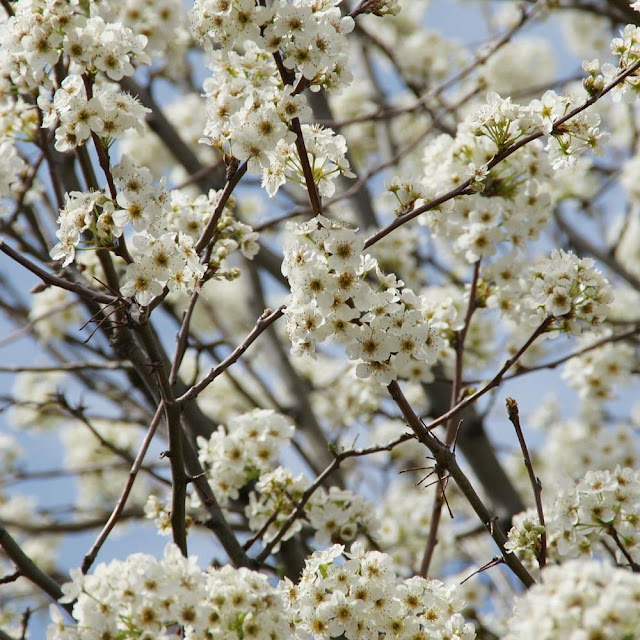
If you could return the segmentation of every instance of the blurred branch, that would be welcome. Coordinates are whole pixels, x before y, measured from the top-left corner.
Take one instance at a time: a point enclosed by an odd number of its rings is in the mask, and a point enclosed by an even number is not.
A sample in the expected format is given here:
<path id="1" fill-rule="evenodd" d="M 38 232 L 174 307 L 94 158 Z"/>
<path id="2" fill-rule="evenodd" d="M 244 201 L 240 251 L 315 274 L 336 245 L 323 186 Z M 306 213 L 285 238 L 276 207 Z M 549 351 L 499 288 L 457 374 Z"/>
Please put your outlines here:
<path id="1" fill-rule="evenodd" d="M 14 564 L 22 576 L 26 578 L 38 587 L 56 602 L 63 597 L 63 593 L 59 585 L 36 565 L 22 550 L 19 544 L 13 539 L 4 526 L 0 525 L 0 545 L 4 550 L 8 557 Z M 73 607 L 69 604 L 60 604 L 70 615 Z"/>

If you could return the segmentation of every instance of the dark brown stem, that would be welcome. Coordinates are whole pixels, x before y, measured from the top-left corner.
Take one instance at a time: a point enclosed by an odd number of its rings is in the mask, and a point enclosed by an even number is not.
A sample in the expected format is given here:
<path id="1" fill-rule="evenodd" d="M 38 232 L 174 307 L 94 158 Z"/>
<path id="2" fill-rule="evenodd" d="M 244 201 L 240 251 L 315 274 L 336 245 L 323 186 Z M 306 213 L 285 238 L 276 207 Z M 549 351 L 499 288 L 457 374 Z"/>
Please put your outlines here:
<path id="1" fill-rule="evenodd" d="M 284 310 L 284 306 L 280 306 L 275 312 L 267 309 L 258 321 L 252 330 L 241 344 L 226 358 L 215 367 L 198 383 L 194 385 L 180 397 L 176 398 L 176 403 L 182 405 L 197 397 L 213 380 L 239 359 L 253 342 L 274 322 L 283 315 Z"/>
<path id="2" fill-rule="evenodd" d="M 77 294 L 83 298 L 95 302 L 110 305 L 120 302 L 117 297 L 108 295 L 85 287 L 77 283 L 71 282 L 49 273 L 34 263 L 29 260 L 6 244 L 4 240 L 0 237 L 0 250 L 27 269 L 47 284 L 58 287 Z"/>
<path id="3" fill-rule="evenodd" d="M 464 473 L 460 468 L 451 449 L 437 439 L 428 429 L 415 413 L 409 404 L 396 381 L 393 381 L 388 387 L 389 392 L 401 411 L 405 419 L 419 441 L 427 447 L 433 456 L 436 463 L 454 480 L 481 521 L 499 548 L 504 561 L 518 578 L 527 588 L 533 585 L 535 581 L 516 556 L 505 549 L 507 538 L 498 524 L 496 519 L 489 511 L 482 501 Z"/>
<path id="4" fill-rule="evenodd" d="M 179 330 L 176 348 L 169 376 L 169 382 L 174 388 L 178 378 L 178 372 L 187 349 L 189 338 L 190 325 L 193 312 L 199 296 L 199 293 L 196 289 L 191 296 L 188 304 L 183 316 L 182 322 Z"/>
<path id="5" fill-rule="evenodd" d="M 458 404 L 463 372 L 464 345 L 473 313 L 476 308 L 476 292 L 480 266 L 480 259 L 474 265 L 472 280 L 469 292 L 469 298 L 463 327 L 456 335 L 455 351 L 456 355 L 454 376 L 451 387 L 450 410 Z M 437 543 L 437 533 L 441 520 L 442 508 L 446 501 L 445 489 L 447 484 L 446 471 L 436 465 L 436 471 L 438 478 L 435 498 L 432 509 L 429 531 L 419 573 L 423 577 L 427 577 L 429 569 Z M 453 415 L 447 422 L 445 444 L 450 448 L 453 444 L 457 430 L 455 418 Z"/>
<path id="6" fill-rule="evenodd" d="M 640 573 L 640 564 L 634 561 L 633 557 L 631 555 L 620 538 L 615 528 L 612 525 L 607 531 L 616 544 L 618 548 L 628 562 L 631 569 L 634 573 Z"/>
<path id="7" fill-rule="evenodd" d="M 218 222 L 227 203 L 233 191 L 247 171 L 248 164 L 245 162 L 238 167 L 228 179 L 220 195 L 214 211 L 211 218 L 208 223 L 201 236 L 196 243 L 194 249 L 199 254 L 204 249 L 214 236 Z"/>
<path id="8" fill-rule="evenodd" d="M 172 487 L 171 520 L 173 540 L 184 556 L 188 557 L 186 526 L 186 492 L 188 480 L 185 468 L 183 435 L 181 423 L 181 407 L 176 401 L 170 381 L 163 350 L 158 343 L 155 333 L 148 323 L 137 325 L 137 331 L 141 338 L 151 363 L 154 368 L 167 422 L 169 441 L 169 450 L 166 454 L 169 458 L 172 477 Z"/>
<path id="9" fill-rule="evenodd" d="M 542 501 L 542 485 L 540 479 L 535 476 L 531 459 L 521 426 L 520 422 L 518 405 L 515 399 L 508 397 L 506 403 L 509 419 L 514 426 L 523 455 L 525 465 L 533 491 L 536 508 L 540 524 L 544 529 L 545 523 Z M 544 567 L 546 563 L 546 554 L 547 546 L 546 531 L 543 530 L 541 537 L 541 545 L 537 558 L 540 568 Z"/>
<path id="10" fill-rule="evenodd" d="M 162 402 L 157 408 L 138 453 L 131 468 L 127 482 L 110 517 L 95 541 L 90 550 L 84 557 L 81 569 L 85 575 L 93 563 L 99 551 L 123 513 L 128 498 L 147 451 L 155 433 L 160 423 L 164 410 Z"/>
<path id="11" fill-rule="evenodd" d="M 314 216 L 322 214 L 322 206 L 320 196 L 318 190 L 309 161 L 308 155 L 300 122 L 298 118 L 294 118 L 291 123 L 291 129 L 296 135 L 296 147 L 302 168 L 309 197 L 310 203 Z"/>
<path id="12" fill-rule="evenodd" d="M 50 577 L 40 569 L 22 550 L 20 546 L 12 537 L 4 527 L 0 525 L 0 545 L 21 574 L 37 586 L 45 593 L 55 601 L 63 597 L 63 593 L 59 585 Z M 59 604 L 68 612 L 71 616 L 72 610 L 72 604 Z"/>

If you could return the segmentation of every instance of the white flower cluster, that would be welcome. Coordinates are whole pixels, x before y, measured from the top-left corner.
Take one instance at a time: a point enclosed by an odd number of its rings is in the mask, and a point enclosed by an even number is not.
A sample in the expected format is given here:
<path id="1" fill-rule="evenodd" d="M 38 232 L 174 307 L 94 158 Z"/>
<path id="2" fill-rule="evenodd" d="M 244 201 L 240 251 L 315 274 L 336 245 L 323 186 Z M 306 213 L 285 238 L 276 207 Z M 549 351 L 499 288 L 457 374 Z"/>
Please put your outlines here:
<path id="1" fill-rule="evenodd" d="M 307 559 L 300 582 L 296 585 L 289 583 L 288 598 L 297 623 L 298 638 L 312 638 L 319 640 L 342 637 L 352 640 L 414 640 L 428 638 L 449 638 L 459 640 L 473 640 L 475 633 L 472 625 L 465 622 L 460 612 L 464 604 L 453 587 L 446 587 L 438 581 L 415 577 L 402 581 L 397 578 L 389 556 L 376 551 L 367 551 L 358 543 L 353 543 L 350 552 L 344 552 L 344 547 L 336 545 L 323 552 L 317 552 Z M 348 559 L 343 563 L 335 562 L 343 553 Z"/>
<path id="2" fill-rule="evenodd" d="M 590 93 L 595 94 L 602 90 L 604 86 L 612 82 L 619 74 L 635 64 L 640 60 L 640 27 L 633 24 L 629 24 L 624 27 L 620 37 L 613 38 L 610 46 L 611 52 L 620 59 L 617 66 L 607 63 L 600 65 L 598 58 L 583 62 L 583 68 L 589 75 L 584 81 L 584 86 Z M 627 102 L 633 102 L 640 92 L 640 74 L 637 70 L 625 78 L 623 82 L 617 84 L 611 91 L 612 99 L 616 102 L 623 100 Z"/>
<path id="3" fill-rule="evenodd" d="M 7 475 L 13 473 L 16 467 L 16 462 L 24 455 L 24 451 L 19 445 L 16 439 L 12 436 L 2 433 L 4 434 L 0 434 L 0 480 L 2 480 L 5 474 Z"/>
<path id="4" fill-rule="evenodd" d="M 241 160 L 249 160 L 249 171 L 260 173 L 262 165 L 268 166 L 267 152 L 274 150 L 279 140 L 288 143 L 295 140 L 295 135 L 288 130 L 288 124 L 293 117 L 309 117 L 310 110 L 303 95 L 293 95 L 290 87 L 282 88 L 277 75 L 277 68 L 271 54 L 258 48 L 254 43 L 247 42 L 243 53 L 214 51 L 209 54 L 209 65 L 214 73 L 204 81 L 207 117 L 202 141 L 223 149 Z"/>
<path id="5" fill-rule="evenodd" d="M 144 117 L 151 110 L 142 106 L 138 99 L 120 90 L 116 84 L 107 83 L 94 86 L 92 98 L 88 99 L 83 78 L 76 74 L 71 74 L 64 79 L 60 88 L 55 91 L 52 103 L 44 93 L 38 97 L 38 104 L 46 115 L 43 119 L 43 128 L 55 127 L 55 148 L 59 151 L 69 151 L 83 144 L 93 133 L 108 141 L 123 137 L 128 129 L 134 129 L 141 134 L 143 130 Z"/>
<path id="6" fill-rule="evenodd" d="M 14 15 L 0 26 L 0 46 L 3 52 L 1 72 L 20 88 L 28 92 L 41 86 L 49 90 L 53 86 L 48 74 L 64 53 L 70 63 L 73 74 L 104 72 L 113 81 L 134 74 L 133 60 L 141 64 L 150 64 L 150 59 L 144 50 L 147 40 L 145 35 L 136 35 L 128 28 L 118 22 L 106 22 L 99 16 L 88 17 L 81 13 L 83 4 L 58 0 L 21 0 L 13 5 Z"/>
<path id="7" fill-rule="evenodd" d="M 428 311 L 427 300 L 405 287 L 395 276 L 383 274 L 370 254 L 363 254 L 363 241 L 355 231 L 319 215 L 307 223 L 287 225 L 290 233 L 281 272 L 289 279 L 292 291 L 286 310 L 286 329 L 292 343 L 292 354 L 315 353 L 315 344 L 329 338 L 346 345 L 346 353 L 350 360 L 360 361 L 355 372 L 360 377 L 373 376 L 378 383 L 387 385 L 394 379 L 429 380 L 430 366 L 435 363 L 443 343 L 426 318 Z M 366 278 L 371 278 L 375 285 L 370 285 Z"/>
<path id="8" fill-rule="evenodd" d="M 167 545 L 162 561 L 145 554 L 133 554 L 124 561 L 115 561 L 97 566 L 93 574 L 83 575 L 78 571 L 72 571 L 72 582 L 63 585 L 64 602 L 74 602 L 73 612 L 78 624 L 67 625 L 56 607 L 51 607 L 52 624 L 48 627 L 47 640 L 76 640 L 92 638 L 137 638 L 141 640 L 168 640 L 176 637 L 177 626 L 182 627 L 184 640 L 224 640 L 248 638 L 263 640 L 289 636 L 289 621 L 284 599 L 277 589 L 269 584 L 267 577 L 243 568 L 235 569 L 229 566 L 201 571 L 193 558 L 185 559 L 175 545 Z"/>
<path id="9" fill-rule="evenodd" d="M 145 518 L 153 522 L 159 535 L 164 536 L 171 536 L 173 533 L 173 527 L 171 519 L 171 496 L 168 492 L 163 495 L 156 495 L 147 488 L 145 490 L 146 501 L 143 497 L 138 503 L 144 503 L 143 509 Z M 185 497 L 185 513 L 184 524 L 185 530 L 188 534 L 194 524 L 200 523 L 207 518 L 206 511 L 203 506 L 199 496 L 195 493 L 187 493 Z"/>
<path id="10" fill-rule="evenodd" d="M 134 64 L 150 64 L 150 59 L 145 50 L 147 39 L 145 35 L 137 35 L 117 21 L 110 22 L 97 15 L 86 16 L 83 12 L 84 3 L 55 0 L 21 0 L 12 5 L 14 14 L 0 25 L 0 83 L 3 87 L 0 91 L 8 96 L 21 92 L 38 95 L 38 105 L 45 115 L 42 124 L 44 128 L 55 127 L 56 149 L 64 151 L 77 147 L 94 133 L 108 141 L 123 136 L 125 130 L 132 128 L 140 129 L 147 110 L 134 98 L 119 89 L 118 85 L 106 82 L 105 77 L 116 82 L 135 73 Z M 53 70 L 59 62 L 69 68 L 69 74 L 60 84 Z M 14 117 L 20 128 L 25 128 L 25 122 L 20 123 L 17 110 Z"/>
<path id="11" fill-rule="evenodd" d="M 70 192 L 65 194 L 65 206 L 61 209 L 58 219 L 59 228 L 56 234 L 59 241 L 49 253 L 54 260 L 63 260 L 63 267 L 67 266 L 74 260 L 76 251 L 84 232 L 90 229 L 103 214 L 110 220 L 113 216 L 113 205 L 102 192 Z"/>
<path id="12" fill-rule="evenodd" d="M 451 201 L 419 218 L 427 225 L 444 248 L 472 263 L 500 252 L 512 257 L 515 251 L 524 249 L 527 243 L 537 239 L 548 222 L 552 203 L 548 185 L 552 176 L 552 168 L 540 142 L 533 141 L 509 156 L 487 173 L 486 164 L 503 148 L 514 142 L 531 129 L 533 119 L 525 108 L 502 99 L 496 94 L 489 94 L 487 106 L 474 118 L 470 118 L 460 124 L 455 137 L 444 134 L 438 137 L 426 147 L 423 157 L 424 177 L 421 184 L 412 184 L 398 191 L 398 185 L 391 186 L 400 201 L 398 213 L 402 213 L 455 187 L 467 178 L 472 178 L 476 193 Z"/>
<path id="13" fill-rule="evenodd" d="M 555 317 L 553 327 L 569 333 L 580 333 L 584 327 L 599 324 L 605 319 L 609 303 L 613 301 L 612 287 L 599 271 L 593 268 L 594 262 L 591 258 L 578 258 L 575 254 L 561 250 L 553 250 L 549 258 L 543 258 L 530 268 L 530 279 L 522 283 L 524 296 L 523 306 L 534 311 L 538 322 L 549 316 Z M 535 316 L 531 321 L 536 322 Z"/>
<path id="14" fill-rule="evenodd" d="M 61 441 L 64 447 L 64 455 L 65 467 L 76 474 L 76 498 L 80 509 L 110 509 L 118 499 L 128 476 L 128 467 L 123 459 L 123 454 L 133 460 L 140 441 L 137 425 L 118 420 L 110 420 L 102 418 L 92 418 L 90 422 L 93 432 L 82 422 L 75 420 L 68 421 L 61 430 Z M 129 504 L 144 504 L 152 485 L 147 474 L 137 478 L 129 498 Z M 111 448 L 104 445 L 108 442 Z"/>
<path id="15" fill-rule="evenodd" d="M 218 278 L 235 279 L 235 269 L 226 270 L 224 261 L 232 252 L 239 250 L 244 257 L 250 260 L 258 253 L 260 246 L 258 242 L 259 234 L 253 230 L 251 226 L 236 219 L 232 212 L 234 201 L 231 197 L 216 227 L 215 246 L 209 261 L 209 268 L 214 271 Z M 190 237 L 194 243 L 198 240 L 208 223 L 219 199 L 219 192 L 211 189 L 208 194 L 200 194 L 194 198 L 178 190 L 173 190 L 170 195 L 171 199 L 170 208 L 167 212 L 167 227 L 170 231 Z"/>
<path id="16" fill-rule="evenodd" d="M 292 514 L 310 483 L 308 479 L 302 474 L 294 476 L 290 469 L 279 466 L 272 471 L 262 474 L 256 484 L 255 489 L 249 495 L 249 503 L 245 508 L 245 512 L 248 519 L 249 527 L 252 531 L 261 531 L 264 527 L 264 532 L 261 538 L 265 543 L 271 542 L 287 519 Z M 297 518 L 280 540 L 285 541 L 289 539 L 302 529 L 303 519 Z M 280 547 L 279 543 L 273 547 L 276 554 Z"/>
<path id="17" fill-rule="evenodd" d="M 330 434 L 340 443 L 345 434 L 344 428 L 353 425 L 359 420 L 369 423 L 373 414 L 379 410 L 386 396 L 386 390 L 372 378 L 360 378 L 355 375 L 356 364 L 347 362 L 337 367 L 335 358 L 322 354 L 314 354 L 314 356 L 295 358 L 293 363 L 297 370 L 314 385 L 310 398 L 314 410 Z"/>
<path id="18" fill-rule="evenodd" d="M 542 572 L 543 581 L 535 585 L 517 602 L 514 615 L 507 623 L 507 633 L 503 640 L 557 640 L 561 638 L 597 638 L 601 640 L 616 640 L 637 638 L 640 627 L 640 576 L 636 573 L 584 559 L 570 561 L 558 566 L 550 566 Z"/>
<path id="19" fill-rule="evenodd" d="M 147 44 L 145 50 L 156 61 L 163 57 L 168 64 L 162 69 L 173 78 L 177 78 L 177 72 L 185 67 L 180 59 L 186 52 L 190 43 L 190 38 L 184 5 L 178 0 L 146 0 L 142 5 L 136 0 L 122 0 L 116 3 L 101 2 L 92 7 L 92 14 L 101 16 L 109 22 L 119 22 L 136 33 L 147 37 Z"/>
<path id="20" fill-rule="evenodd" d="M 315 531 L 315 537 L 318 544 L 323 545 L 338 541 L 350 542 L 358 533 L 364 532 L 375 537 L 379 526 L 379 522 L 376 517 L 373 505 L 367 500 L 352 491 L 332 486 L 327 492 L 322 486 L 315 492 L 305 507 L 305 514 L 311 526 Z"/>
<path id="21" fill-rule="evenodd" d="M 613 471 L 589 471 L 578 481 L 573 489 L 558 493 L 552 508 L 545 510 L 545 527 L 547 534 L 547 546 L 550 559 L 557 561 L 563 558 L 573 558 L 604 550 L 603 544 L 614 550 L 617 562 L 622 565 L 627 565 L 630 557 L 635 563 L 640 563 L 640 472 L 629 468 L 616 467 Z M 536 514 L 531 510 L 519 516 L 509 535 L 508 548 L 521 554 L 530 563 L 539 548 L 539 537 L 542 531 Z"/>
<path id="22" fill-rule="evenodd" d="M 48 287 L 32 295 L 31 300 L 31 308 L 29 312 L 29 318 L 39 339 L 46 343 L 53 339 L 62 338 L 71 327 L 77 328 L 83 324 L 81 309 L 68 291 L 57 287 Z"/>
<path id="23" fill-rule="evenodd" d="M 52 621 L 47 631 L 47 640 L 78 640 L 90 637 L 134 637 L 143 640 L 169 640 L 179 627 L 185 640 L 273 639 L 283 638 L 327 640 L 343 634 L 349 640 L 415 640 L 429 637 L 472 640 L 476 637 L 473 626 L 465 622 L 460 612 L 464 604 L 454 587 L 417 577 L 402 581 L 397 579 L 387 555 L 374 551 L 367 552 L 356 542 L 344 562 L 336 561 L 344 552 L 344 546 L 335 545 L 326 551 L 316 552 L 309 557 L 299 584 L 286 580 L 273 587 L 265 576 L 243 568 L 199 569 L 194 558 L 184 558 L 174 544 L 167 545 L 162 560 L 140 553 L 131 555 L 125 560 L 99 564 L 93 574 L 84 575 L 79 571 L 71 571 L 72 581 L 63 585 L 63 603 L 73 603 L 73 614 L 78 624 L 69 625 L 54 604 L 50 609 Z"/>
<path id="24" fill-rule="evenodd" d="M 319 125 L 310 125 L 304 124 L 301 128 L 314 181 L 321 196 L 332 197 L 335 192 L 335 185 L 333 181 L 339 173 L 347 177 L 356 177 L 349 169 L 349 163 L 346 157 L 347 148 L 345 139 L 342 135 L 336 134 L 329 128 L 324 128 Z M 304 185 L 303 169 L 300 163 L 295 144 L 280 140 L 276 145 L 275 149 L 267 154 L 270 163 L 263 170 L 262 185 L 270 196 L 274 196 L 279 187 L 288 180 Z"/>
<path id="25" fill-rule="evenodd" d="M 46 372 L 38 372 L 24 371 L 17 375 L 12 387 L 13 403 L 8 409 L 9 423 L 21 429 L 33 428 L 42 431 L 53 429 L 61 426 L 68 417 L 59 405 L 59 394 L 69 387 L 69 378 L 60 371 Z"/>
<path id="26" fill-rule="evenodd" d="M 250 412 L 230 418 L 226 426 L 221 426 L 207 439 L 198 436 L 199 460 L 206 469 L 208 478 L 219 503 L 224 504 L 230 499 L 237 499 L 240 489 L 250 481 L 273 469 L 277 462 L 282 449 L 289 444 L 296 428 L 287 418 L 271 410 L 257 409 Z"/>
<path id="27" fill-rule="evenodd" d="M 304 516 L 315 533 L 315 539 L 319 545 L 326 545 L 337 542 L 351 542 L 360 531 L 375 536 L 379 525 L 372 506 L 368 501 L 352 491 L 333 486 L 327 491 L 321 486 L 314 492 L 304 507 Z M 296 508 L 305 491 L 311 483 L 301 474 L 295 477 L 289 469 L 278 467 L 274 471 L 263 474 L 256 484 L 256 491 L 249 494 L 249 503 L 245 510 L 251 530 L 258 531 L 267 526 L 262 539 L 267 543 L 274 538 L 285 521 Z M 281 540 L 285 541 L 302 529 L 303 521 L 299 517 L 287 531 Z M 273 548 L 277 553 L 280 544 Z"/>
<path id="28" fill-rule="evenodd" d="M 582 112 L 554 130 L 554 125 L 574 104 L 572 98 L 560 96 L 549 90 L 542 98 L 525 106 L 516 104 L 494 92 L 488 93 L 485 105 L 459 125 L 455 137 L 443 134 L 426 146 L 423 157 L 424 177 L 421 184 L 407 184 L 399 180 L 389 188 L 400 201 L 397 213 L 401 214 L 457 186 L 466 179 L 471 179 L 471 187 L 476 193 L 449 202 L 421 217 L 447 249 L 471 262 L 497 254 L 511 256 L 515 250 L 523 250 L 528 242 L 535 241 L 548 222 L 552 203 L 551 181 L 553 169 L 572 164 L 587 150 L 599 150 L 606 136 L 599 131 L 600 118 L 595 112 Z M 531 141 L 489 170 L 486 164 L 500 153 L 534 131 L 543 131 L 548 138 L 546 147 L 539 141 Z"/>
<path id="29" fill-rule="evenodd" d="M 251 0 L 197 0 L 190 14 L 193 34 L 205 43 L 208 51 L 215 45 L 219 45 L 226 52 L 249 41 L 266 51 L 281 52 L 284 66 L 295 71 L 297 79 L 304 78 L 314 90 L 339 87 L 350 82 L 352 76 L 348 70 L 348 47 L 345 35 L 354 29 L 354 21 L 350 16 L 343 17 L 338 6 L 341 0 L 275 0 L 268 9 Z"/>
<path id="30" fill-rule="evenodd" d="M 197 197 L 192 201 L 182 194 L 171 195 L 161 183 L 155 186 L 150 170 L 133 164 L 125 155 L 112 172 L 119 192 L 115 202 L 101 192 L 72 192 L 65 195 L 65 205 L 58 218 L 59 228 L 56 234 L 59 241 L 51 251 L 52 259 L 63 260 L 63 267 L 71 263 L 81 242 L 86 242 L 86 248 L 113 247 L 117 238 L 121 237 L 129 223 L 133 228 L 131 243 L 132 262 L 126 266 L 120 291 L 125 296 L 135 297 L 139 304 L 146 305 L 167 286 L 170 290 L 190 293 L 198 287 L 208 266 L 215 277 L 233 278 L 237 276 L 237 269 L 224 270 L 224 260 L 237 248 L 250 260 L 258 251 L 257 235 L 249 226 L 234 219 L 229 210 L 218 220 L 216 242 L 208 265 L 202 264 L 194 248 L 199 232 L 204 228 L 217 204 L 219 193 L 214 191 Z M 86 232 L 90 232 L 91 238 L 86 240 Z"/>
<path id="31" fill-rule="evenodd" d="M 570 360 L 564 365 L 562 377 L 568 381 L 569 385 L 577 391 L 582 399 L 598 403 L 611 399 L 613 395 L 613 390 L 630 384 L 637 364 L 636 352 L 633 346 L 625 342 L 607 343 Z M 596 341 L 596 337 L 592 335 L 580 336 L 577 345 L 578 349 L 587 347 Z"/>
<path id="32" fill-rule="evenodd" d="M 569 333 L 580 333 L 586 328 L 602 323 L 609 310 L 609 305 L 613 300 L 612 287 L 599 271 L 593 268 L 595 263 L 591 258 L 579 258 L 574 254 L 561 249 L 552 251 L 549 257 L 542 258 L 527 268 L 523 259 L 510 260 L 506 257 L 501 257 L 483 269 L 483 277 L 489 284 L 488 307 L 493 308 L 524 326 L 532 327 L 540 324 L 546 317 L 553 316 L 553 321 L 549 329 L 556 329 Z"/>
<path id="33" fill-rule="evenodd" d="M 548 136 L 548 141 L 545 148 L 553 168 L 557 169 L 575 164 L 577 158 L 587 151 L 591 151 L 600 154 L 604 152 L 604 144 L 609 140 L 609 134 L 600 131 L 599 126 L 601 121 L 599 115 L 590 109 L 584 110 L 572 117 L 560 126 L 556 126 L 556 121 L 578 105 L 578 101 L 575 97 L 558 95 L 553 90 L 547 90 L 540 100 L 535 100 L 530 103 L 529 108 L 535 121 L 536 128 L 541 128 Z"/>
<path id="34" fill-rule="evenodd" d="M 149 168 L 155 177 L 167 176 L 169 182 L 180 184 L 188 181 L 190 177 L 188 171 L 181 165 L 176 163 L 171 151 L 149 127 L 145 126 L 144 132 L 140 134 L 133 129 L 129 129 L 126 136 L 119 142 L 119 148 L 122 154 L 128 156 L 136 163 Z M 199 143 L 203 130 L 203 124 L 206 120 L 205 100 L 200 94 L 194 92 L 182 94 L 172 101 L 163 105 L 163 112 L 167 119 L 180 133 L 181 137 L 197 156 L 202 165 L 212 165 L 220 157 L 213 148 Z"/>
<path id="35" fill-rule="evenodd" d="M 196 35 L 205 39 L 209 67 L 213 73 L 204 83 L 208 117 L 202 141 L 220 148 L 248 164 L 249 171 L 263 175 L 263 184 L 272 197 L 287 178 L 305 184 L 302 169 L 294 144 L 295 134 L 289 130 L 292 119 L 308 117 L 311 113 L 304 96 L 281 80 L 272 52 L 282 49 L 284 67 L 296 67 L 313 89 L 336 87 L 349 82 L 350 76 L 346 69 L 346 34 L 354 20 L 342 17 L 333 0 L 312 3 L 302 0 L 291 3 L 279 0 L 268 9 L 256 5 L 254 1 L 203 0 L 196 3 L 192 13 L 193 29 Z M 346 157 L 345 139 L 331 130 L 305 126 L 303 130 L 309 158 L 321 195 L 333 195 L 334 188 L 331 182 L 339 172 L 352 177 Z M 235 51 L 232 47 L 241 45 L 242 52 Z"/>
<path id="36" fill-rule="evenodd" d="M 0 214 L 4 214 L 7 210 L 2 203 L 3 198 L 11 196 L 14 188 L 20 184 L 20 174 L 26 169 L 27 165 L 17 151 L 13 142 L 9 140 L 0 140 L 0 156 L 3 160 L 0 164 Z"/>

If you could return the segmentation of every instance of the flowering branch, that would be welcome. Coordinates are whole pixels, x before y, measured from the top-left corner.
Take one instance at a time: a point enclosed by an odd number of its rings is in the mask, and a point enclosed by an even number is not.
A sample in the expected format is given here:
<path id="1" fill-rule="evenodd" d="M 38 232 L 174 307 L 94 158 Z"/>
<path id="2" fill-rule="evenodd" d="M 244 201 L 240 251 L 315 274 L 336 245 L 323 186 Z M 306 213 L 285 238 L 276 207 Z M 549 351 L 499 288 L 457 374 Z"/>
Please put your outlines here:
<path id="1" fill-rule="evenodd" d="M 394 230 L 426 212 L 436 208 L 448 201 L 461 195 L 469 195 L 476 192 L 472 188 L 473 178 L 469 178 L 443 195 L 437 197 L 410 212 L 397 217 L 394 221 L 371 236 L 365 242 L 364 248 L 368 248 L 386 236 Z M 555 121 L 549 135 L 558 132 L 565 123 L 592 105 L 631 75 L 640 69 L 640 60 L 638 60 L 603 88 L 600 92 L 593 95 L 585 101 Z M 485 166 L 488 171 L 510 156 L 528 143 L 545 135 L 544 131 L 536 131 L 521 138 L 495 155 Z"/>

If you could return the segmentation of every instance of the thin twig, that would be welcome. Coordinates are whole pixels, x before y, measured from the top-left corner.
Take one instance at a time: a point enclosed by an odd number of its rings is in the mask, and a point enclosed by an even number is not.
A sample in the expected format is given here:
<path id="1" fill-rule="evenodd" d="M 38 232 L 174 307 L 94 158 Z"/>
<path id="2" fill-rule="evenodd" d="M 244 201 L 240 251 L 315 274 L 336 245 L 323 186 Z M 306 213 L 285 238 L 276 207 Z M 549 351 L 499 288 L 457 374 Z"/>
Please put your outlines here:
<path id="1" fill-rule="evenodd" d="M 248 162 L 244 161 L 233 173 L 228 179 L 222 191 L 219 196 L 215 209 L 210 219 L 200 237 L 195 244 L 194 249 L 198 254 L 206 247 L 213 237 L 216 230 L 219 219 L 233 191 L 247 171 L 248 166 Z"/>
<path id="2" fill-rule="evenodd" d="M 195 398 L 216 378 L 241 357 L 251 344 L 274 322 L 284 314 L 284 305 L 273 311 L 266 309 L 244 341 L 226 358 L 215 367 L 198 383 L 194 385 L 180 397 L 176 398 L 176 403 L 182 405 Z"/>
<path id="3" fill-rule="evenodd" d="M 85 575 L 93 563 L 99 551 L 121 516 L 134 483 L 152 439 L 160 423 L 164 410 L 164 406 L 161 402 L 157 408 L 137 455 L 131 468 L 127 482 L 115 507 L 111 515 L 88 553 L 84 557 L 81 569 Z"/>
<path id="4" fill-rule="evenodd" d="M 607 529 L 607 532 L 612 538 L 615 541 L 616 545 L 623 555 L 628 562 L 631 569 L 634 573 L 640 573 L 640 564 L 634 561 L 634 560 L 627 548 L 625 547 L 616 530 L 613 526 Z"/>
<path id="5" fill-rule="evenodd" d="M 101 292 L 87 288 L 78 283 L 68 281 L 64 279 L 49 273 L 16 251 L 5 242 L 3 238 L 0 238 L 0 250 L 14 260 L 30 271 L 45 283 L 54 286 L 58 287 L 77 294 L 86 299 L 95 302 L 110 305 L 118 303 L 119 299 L 114 296 L 110 296 Z"/>
<path id="6" fill-rule="evenodd" d="M 403 442 L 416 437 L 412 434 L 405 434 L 395 440 L 384 445 L 378 445 L 364 449 L 352 449 L 339 452 L 334 452 L 334 459 L 305 491 L 297 504 L 295 509 L 287 518 L 274 538 L 265 546 L 263 550 L 256 558 L 256 562 L 261 564 L 266 560 L 273 550 L 296 520 L 303 515 L 305 505 L 318 488 L 323 485 L 325 481 L 332 473 L 338 469 L 343 460 L 353 457 L 359 457 L 381 452 L 386 451 L 390 451 L 395 447 Z"/>
<path id="7" fill-rule="evenodd" d="M 0 526 L 0 545 L 21 574 L 24 577 L 28 579 L 55 601 L 63 597 L 63 593 L 58 583 L 41 570 L 22 550 L 20 546 L 7 531 L 4 526 Z M 60 604 L 70 615 L 73 607 L 69 604 Z"/>
<path id="8" fill-rule="evenodd" d="M 534 473 L 533 466 L 526 442 L 523 433 L 520 422 L 518 405 L 515 399 L 509 397 L 505 400 L 509 419 L 514 426 L 516 432 L 523 456 L 525 465 L 533 491 L 538 517 L 540 524 L 543 529 L 540 540 L 541 542 L 539 553 L 537 555 L 538 564 L 541 569 L 546 565 L 546 556 L 547 544 L 544 515 L 542 501 L 542 485 L 540 480 Z"/>
<path id="9" fill-rule="evenodd" d="M 0 372 L 12 373 L 31 372 L 43 372 L 70 371 L 99 370 L 118 370 L 131 369 L 133 364 L 123 361 L 113 361 L 95 362 L 88 361 L 84 362 L 64 363 L 59 364 L 34 366 L 20 365 L 0 365 Z"/>
<path id="10" fill-rule="evenodd" d="M 499 548 L 505 562 L 522 583 L 528 588 L 536 583 L 530 574 L 515 555 L 505 550 L 506 537 L 499 525 L 496 518 L 491 514 L 480 498 L 465 474 L 459 466 L 451 449 L 438 440 L 426 427 L 410 406 L 396 381 L 387 386 L 392 397 L 402 412 L 405 419 L 419 441 L 429 449 L 435 459 L 436 463 L 452 477 L 483 524 Z"/>
<path id="11" fill-rule="evenodd" d="M 528 339 L 514 355 L 505 361 L 505 363 L 492 379 L 479 390 L 457 403 L 455 407 L 446 412 L 425 426 L 426 430 L 431 430 L 444 423 L 491 390 L 500 384 L 506 372 L 512 367 L 539 336 L 545 333 L 555 317 L 549 315 L 534 331 Z"/>

